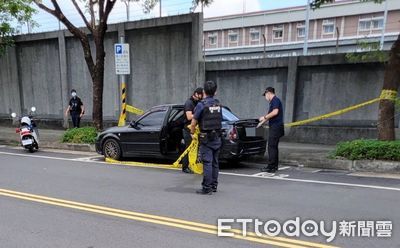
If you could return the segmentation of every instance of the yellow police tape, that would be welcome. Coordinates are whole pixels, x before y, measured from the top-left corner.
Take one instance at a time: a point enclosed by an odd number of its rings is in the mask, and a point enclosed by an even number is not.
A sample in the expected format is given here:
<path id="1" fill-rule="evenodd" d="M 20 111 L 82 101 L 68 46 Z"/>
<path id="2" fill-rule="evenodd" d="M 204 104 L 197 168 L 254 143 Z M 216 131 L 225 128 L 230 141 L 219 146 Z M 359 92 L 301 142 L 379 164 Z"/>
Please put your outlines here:
<path id="1" fill-rule="evenodd" d="M 395 100 L 397 97 L 397 91 L 393 90 L 382 90 L 380 97 L 355 105 L 339 110 L 326 114 L 318 116 L 308 119 L 300 121 L 293 122 L 291 123 L 285 124 L 285 126 L 290 127 L 298 126 L 325 119 L 335 116 L 343 114 L 357 109 L 368 105 L 372 104 L 381 100 Z"/>
<path id="2" fill-rule="evenodd" d="M 200 131 L 198 127 L 196 127 L 195 132 L 193 136 L 191 144 L 188 147 L 173 164 L 160 164 L 152 163 L 138 162 L 134 162 L 120 161 L 109 158 L 105 159 L 106 163 L 115 164 L 142 167 L 160 168 L 167 169 L 178 169 L 183 167 L 180 163 L 184 156 L 188 155 L 189 161 L 189 168 L 196 174 L 203 174 L 203 165 L 198 159 L 198 138 Z"/>
<path id="3" fill-rule="evenodd" d="M 123 162 L 110 159 L 106 157 L 106 162 L 113 163 L 122 164 L 133 163 L 138 166 L 160 167 L 174 169 L 181 168 L 182 166 L 180 163 L 184 156 L 188 154 L 189 162 L 189 167 L 194 173 L 199 174 L 203 174 L 203 164 L 198 159 L 198 146 L 199 142 L 198 138 L 200 133 L 198 125 L 195 130 L 195 133 L 191 143 L 189 146 L 172 165 L 164 164 L 138 163 L 140 162 Z M 381 100 L 389 100 L 393 101 L 396 100 L 398 92 L 395 90 L 382 90 L 380 97 L 371 100 L 352 106 L 339 110 L 326 114 L 318 116 L 305 120 L 284 124 L 288 127 L 293 127 L 302 125 L 321 120 L 346 113 L 357 109 L 377 102 Z M 129 107 L 135 108 L 128 105 L 126 110 L 128 111 Z"/>
<path id="4" fill-rule="evenodd" d="M 380 97 L 380 99 L 387 100 L 392 100 L 392 101 L 396 100 L 398 92 L 395 90 L 382 90 Z"/>
<path id="5" fill-rule="evenodd" d="M 125 125 L 126 117 L 126 112 L 129 112 L 138 115 L 143 115 L 144 113 L 144 111 L 140 109 L 130 105 L 126 104 L 126 93 L 123 93 L 123 96 L 122 111 L 119 119 L 118 126 L 123 126 Z"/>
<path id="6" fill-rule="evenodd" d="M 126 107 L 126 111 L 132 113 L 139 115 L 143 115 L 144 113 L 144 111 L 138 108 L 134 107 L 130 105 L 127 105 Z"/>
<path id="7" fill-rule="evenodd" d="M 176 166 L 181 166 L 180 163 L 183 158 L 188 154 L 189 164 L 189 168 L 196 174 L 202 174 L 203 172 L 203 164 L 198 160 L 199 136 L 200 131 L 198 126 L 196 126 L 195 132 L 193 136 L 191 144 L 188 147 L 173 164 L 173 166 L 178 167 Z"/>

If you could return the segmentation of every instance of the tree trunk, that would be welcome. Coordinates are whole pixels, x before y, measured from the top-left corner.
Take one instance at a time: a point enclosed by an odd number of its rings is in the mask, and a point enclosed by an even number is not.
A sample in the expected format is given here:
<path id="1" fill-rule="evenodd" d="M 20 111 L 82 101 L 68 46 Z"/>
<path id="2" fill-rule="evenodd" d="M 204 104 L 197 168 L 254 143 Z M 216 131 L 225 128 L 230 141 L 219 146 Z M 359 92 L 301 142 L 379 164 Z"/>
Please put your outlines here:
<path id="1" fill-rule="evenodd" d="M 378 134 L 378 140 L 395 140 L 395 101 L 387 99 L 381 99 L 379 106 Z M 398 38 L 392 47 L 390 51 L 389 61 L 385 68 L 383 90 L 389 90 L 398 91 L 400 84 L 400 34 Z"/>
<path id="2" fill-rule="evenodd" d="M 95 68 L 94 75 L 92 75 L 93 85 L 93 112 L 92 116 L 94 125 L 97 130 L 101 130 L 103 127 L 103 100 L 104 78 L 104 67 L 105 59 L 104 40 L 104 36 L 101 32 L 100 34 L 94 36 L 96 47 L 96 63 Z"/>

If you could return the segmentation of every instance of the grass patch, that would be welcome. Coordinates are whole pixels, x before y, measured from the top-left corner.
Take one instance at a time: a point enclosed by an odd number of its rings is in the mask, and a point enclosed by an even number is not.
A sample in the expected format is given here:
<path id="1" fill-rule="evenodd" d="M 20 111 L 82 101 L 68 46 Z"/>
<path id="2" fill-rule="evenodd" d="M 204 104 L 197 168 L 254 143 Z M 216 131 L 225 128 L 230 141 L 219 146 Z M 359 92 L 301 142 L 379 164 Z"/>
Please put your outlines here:
<path id="1" fill-rule="evenodd" d="M 342 142 L 337 144 L 336 149 L 332 155 L 335 157 L 343 157 L 352 160 L 361 160 L 365 159 L 370 160 L 385 160 L 400 161 L 400 140 L 394 141 L 389 141 L 367 140 L 353 140 L 355 141 Z"/>
<path id="2" fill-rule="evenodd" d="M 81 128 L 76 128 L 65 130 L 67 131 L 63 134 L 62 141 L 64 143 L 69 143 L 90 144 L 94 144 L 97 136 L 97 132 L 95 128 L 93 127 L 85 127 Z"/>

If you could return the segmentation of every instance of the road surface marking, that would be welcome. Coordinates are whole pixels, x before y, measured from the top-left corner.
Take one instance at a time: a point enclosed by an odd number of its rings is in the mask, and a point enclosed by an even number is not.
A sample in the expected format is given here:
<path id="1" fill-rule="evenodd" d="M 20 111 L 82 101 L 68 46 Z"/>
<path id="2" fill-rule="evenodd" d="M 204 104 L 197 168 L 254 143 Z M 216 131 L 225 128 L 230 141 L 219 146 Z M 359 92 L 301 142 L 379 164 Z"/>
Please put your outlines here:
<path id="1" fill-rule="evenodd" d="M 310 180 L 290 178 L 274 177 L 263 177 L 245 174 L 232 173 L 228 172 L 221 172 L 218 174 L 222 175 L 237 176 L 241 177 L 258 178 L 268 180 L 268 179 L 275 180 L 279 180 L 295 182 L 309 183 L 318 184 L 332 185 L 339 186 L 353 187 L 373 189 L 382 190 L 396 191 L 400 191 L 400 188 L 387 187 L 374 185 L 369 185 L 357 184 L 345 183 L 326 181 Z M 74 162 L 78 162 L 82 163 L 83 161 L 73 160 L 75 159 L 62 158 L 46 156 L 42 156 L 26 154 L 18 154 L 6 152 L 0 152 L 0 154 L 15 156 L 26 157 L 33 157 L 43 159 L 50 159 L 68 161 Z M 152 168 L 160 169 L 181 170 L 176 168 L 166 168 L 162 166 L 158 166 L 140 165 L 141 164 L 135 165 L 133 164 L 129 166 L 135 167 L 139 167 Z M 110 164 L 102 161 L 95 161 L 92 160 L 83 162 L 87 163 Z"/>
<path id="2" fill-rule="evenodd" d="M 220 172 L 219 174 L 234 176 L 244 177 L 257 178 L 266 179 L 279 180 L 297 182 L 311 183 L 320 184 L 332 185 L 341 186 L 358 187 L 363 188 L 378 189 L 383 190 L 400 191 L 400 188 L 386 187 L 382 186 L 370 185 L 355 184 L 347 183 L 334 182 L 326 181 L 311 180 L 301 179 L 288 178 L 276 177 L 263 177 L 251 175 L 225 172 Z"/>
<path id="3" fill-rule="evenodd" d="M 91 161 L 98 158 L 100 158 L 104 157 L 99 155 L 97 156 L 86 157 L 76 158 L 72 160 L 87 162 L 87 161 Z"/>
<path id="4" fill-rule="evenodd" d="M 88 204 L 49 197 L 4 189 L 0 189 L 0 196 L 9 197 L 34 202 L 78 210 L 127 219 L 145 222 L 172 227 L 193 231 L 217 235 L 217 226 L 197 222 L 187 221 L 186 220 L 141 213 L 137 212 L 129 211 L 101 206 Z M 264 244 L 274 245 L 279 247 L 296 248 L 314 247 L 317 248 L 333 248 L 334 246 L 325 245 L 323 244 L 299 240 L 280 237 L 258 236 L 254 233 L 248 231 L 247 236 L 243 236 L 241 230 L 235 229 L 231 229 L 229 230 L 235 234 L 232 238 L 253 242 Z"/>

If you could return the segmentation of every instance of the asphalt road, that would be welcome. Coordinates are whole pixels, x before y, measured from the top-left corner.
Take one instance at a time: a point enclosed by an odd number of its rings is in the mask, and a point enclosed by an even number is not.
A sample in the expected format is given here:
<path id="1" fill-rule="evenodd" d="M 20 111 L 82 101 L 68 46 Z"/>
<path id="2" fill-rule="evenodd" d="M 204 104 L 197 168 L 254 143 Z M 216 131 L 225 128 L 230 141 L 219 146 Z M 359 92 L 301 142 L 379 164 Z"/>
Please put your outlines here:
<path id="1" fill-rule="evenodd" d="M 347 172 L 285 167 L 275 175 L 261 174 L 257 168 L 263 165 L 245 164 L 232 169 L 226 164 L 220 176 L 220 185 L 217 193 L 210 196 L 197 195 L 193 192 L 200 187 L 201 176 L 184 174 L 177 170 L 126 165 L 107 164 L 95 154 L 64 151 L 40 151 L 31 155 L 19 148 L 0 146 L 0 247 L 186 247 L 321 247 L 325 245 L 343 247 L 400 247 L 400 235 L 397 226 L 400 221 L 399 201 L 400 191 L 400 177 L 394 175 L 356 174 Z M 332 221 L 337 221 L 337 233 L 333 242 L 328 243 L 321 233 L 316 237 L 289 237 L 283 233 L 278 237 L 259 237 L 253 234 L 244 238 L 237 234 L 235 238 L 217 237 L 215 227 L 219 218 L 249 218 L 263 221 L 276 220 L 281 224 L 300 216 L 301 224 L 308 220 L 325 221 L 327 230 L 331 230 Z M 369 237 L 344 237 L 339 234 L 339 221 L 352 221 L 392 221 L 391 237 Z M 353 233 L 358 236 L 358 225 Z M 240 225 L 233 225 L 239 231 Z"/>

